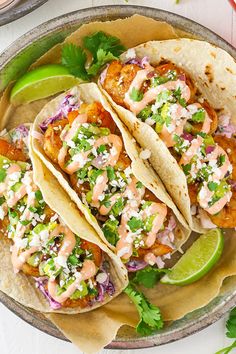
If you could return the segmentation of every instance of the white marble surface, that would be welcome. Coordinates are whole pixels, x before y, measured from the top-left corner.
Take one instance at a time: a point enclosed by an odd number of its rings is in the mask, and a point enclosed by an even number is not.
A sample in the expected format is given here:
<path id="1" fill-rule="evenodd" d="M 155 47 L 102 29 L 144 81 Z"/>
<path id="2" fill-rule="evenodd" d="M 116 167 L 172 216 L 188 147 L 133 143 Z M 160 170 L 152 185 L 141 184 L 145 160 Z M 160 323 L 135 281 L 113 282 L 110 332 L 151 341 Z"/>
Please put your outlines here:
<path id="1" fill-rule="evenodd" d="M 33 328 L 18 318 L 2 305 L 0 305 L 0 354 L 55 354 L 80 354 L 79 350 L 72 345 L 53 338 Z M 138 4 L 152 7 L 156 7 L 180 14 L 184 16 L 192 19 L 204 25 L 217 33 L 236 47 L 236 14 L 230 6 L 227 0 L 180 0 L 180 4 L 176 5 L 174 0 L 153 0 L 135 1 L 129 0 L 129 4 Z M 88 0 L 84 1 L 80 0 L 49 0 L 46 4 L 32 13 L 14 22 L 0 28 L 0 52 L 20 36 L 39 24 L 54 17 L 68 12 L 87 7 L 111 4 L 124 4 L 124 1 L 108 0 Z M 158 354 L 211 354 L 231 342 L 225 338 L 225 320 L 224 318 L 206 329 L 196 334 L 175 343 L 156 348 L 132 351 L 133 354 L 153 353 Z M 116 353 L 123 353 L 128 354 L 128 351 L 114 351 Z M 112 351 L 103 351 L 103 354 L 112 354 Z"/>

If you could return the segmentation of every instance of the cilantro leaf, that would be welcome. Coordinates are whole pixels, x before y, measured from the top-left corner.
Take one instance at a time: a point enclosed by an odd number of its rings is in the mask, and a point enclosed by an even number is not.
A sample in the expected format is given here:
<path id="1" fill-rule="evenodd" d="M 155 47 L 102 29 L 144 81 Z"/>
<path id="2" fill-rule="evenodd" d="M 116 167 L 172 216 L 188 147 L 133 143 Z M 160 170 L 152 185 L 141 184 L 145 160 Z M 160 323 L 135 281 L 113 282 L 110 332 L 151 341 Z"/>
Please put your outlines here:
<path id="1" fill-rule="evenodd" d="M 182 165 L 182 168 L 186 176 L 187 174 L 188 176 L 190 169 L 191 171 L 191 164 L 185 164 L 187 165 Z"/>
<path id="2" fill-rule="evenodd" d="M 62 51 L 62 56 L 61 63 L 66 67 L 67 67 L 71 74 L 82 79 L 86 81 L 90 78 L 86 70 L 85 65 L 87 60 L 87 56 L 84 50 L 80 47 L 72 43 L 68 43 L 63 46 Z"/>
<path id="3" fill-rule="evenodd" d="M 109 180 L 111 181 L 116 179 L 116 175 L 113 167 L 109 166 L 107 166 L 107 175 Z"/>
<path id="4" fill-rule="evenodd" d="M 226 336 L 229 338 L 236 338 L 236 307 L 231 310 L 231 311 L 228 319 L 226 323 L 226 330 L 227 328 Z M 226 354 L 230 353 L 233 348 L 236 348 L 236 339 L 231 345 L 220 350 L 215 353 L 216 354 Z"/>
<path id="5" fill-rule="evenodd" d="M 133 88 L 130 94 L 130 98 L 134 101 L 137 102 L 141 101 L 143 97 L 143 93 L 134 87 Z"/>
<path id="6" fill-rule="evenodd" d="M 94 62 L 99 61 L 99 54 L 98 54 L 100 49 L 107 53 L 107 54 L 111 53 L 114 57 L 118 58 L 122 52 L 123 53 L 125 51 L 125 47 L 123 46 L 118 38 L 108 35 L 101 31 L 100 31 L 88 36 L 84 37 L 83 42 L 84 47 L 89 50 L 92 54 L 94 59 Z"/>
<path id="7" fill-rule="evenodd" d="M 217 162 L 220 168 L 224 163 L 225 161 L 225 155 L 220 155 L 217 160 Z"/>
<path id="8" fill-rule="evenodd" d="M 118 233 L 117 229 L 119 224 L 118 220 L 115 219 L 115 220 L 108 219 L 104 224 L 102 229 L 104 234 L 104 235 L 109 243 L 115 246 L 119 239 Z"/>
<path id="9" fill-rule="evenodd" d="M 173 94 L 176 99 L 180 104 L 181 106 L 186 107 L 187 103 L 186 105 L 186 101 L 183 97 L 182 99 L 182 93 L 180 87 L 178 87 L 173 93 Z"/>
<path id="10" fill-rule="evenodd" d="M 93 62 L 93 64 L 88 68 L 87 72 L 89 75 L 96 76 L 98 73 L 101 67 L 102 67 L 107 63 L 115 59 L 118 59 L 110 52 L 106 52 L 102 49 L 98 49 L 97 54 L 97 60 Z"/>
<path id="11" fill-rule="evenodd" d="M 209 190 L 211 191 L 215 191 L 217 188 L 218 184 L 216 182 L 210 181 L 210 183 L 209 181 L 207 185 Z"/>
<path id="12" fill-rule="evenodd" d="M 140 188 L 139 189 L 143 187 L 143 186 L 142 182 L 138 181 L 136 184 L 136 188 Z"/>
<path id="13" fill-rule="evenodd" d="M 153 113 L 151 107 L 151 105 L 146 106 L 143 110 L 141 110 L 137 117 L 144 121 L 149 118 L 151 117 L 152 118 Z"/>
<path id="14" fill-rule="evenodd" d="M 0 182 L 3 182 L 5 179 L 7 174 L 5 169 L 0 169 Z"/>
<path id="15" fill-rule="evenodd" d="M 144 295 L 140 292 L 132 285 L 129 282 L 129 284 L 124 291 L 129 297 L 133 302 L 136 307 L 140 317 L 140 320 L 136 328 L 136 330 L 139 334 L 144 335 L 150 335 L 155 331 L 162 328 L 164 324 L 161 316 L 160 309 L 156 306 L 150 303 Z"/>
<path id="16" fill-rule="evenodd" d="M 92 56 L 93 56 L 91 66 L 86 70 L 87 54 L 83 48 L 72 43 L 65 44 L 62 49 L 62 65 L 68 68 L 71 74 L 85 81 L 87 81 L 93 76 L 97 75 L 101 67 L 112 60 L 117 59 L 121 53 L 125 50 L 125 47 L 121 44 L 119 39 L 115 37 L 106 34 L 100 31 L 93 34 L 89 36 L 84 37 L 83 42 L 84 48 L 91 52 Z"/>
<path id="17" fill-rule="evenodd" d="M 147 288 L 153 288 L 154 286 L 159 280 L 163 274 L 169 272 L 169 269 L 160 269 L 156 267 L 153 267 L 149 266 L 145 268 L 136 272 L 135 275 L 135 276 L 132 280 L 135 284 L 142 285 Z"/>
<path id="18" fill-rule="evenodd" d="M 122 197 L 120 198 L 119 198 L 113 206 L 111 210 L 111 214 L 115 217 L 119 217 L 117 216 L 121 215 L 123 208 L 124 210 L 125 203 L 124 199 Z"/>
<path id="19" fill-rule="evenodd" d="M 236 307 L 231 310 L 231 311 L 228 319 L 226 323 L 226 330 L 227 328 L 226 336 L 229 338 L 236 338 Z"/>
<path id="20" fill-rule="evenodd" d="M 138 229 L 142 228 L 143 224 L 143 221 L 140 219 L 135 217 L 131 217 L 129 221 L 127 223 L 129 227 L 132 232 L 136 232 Z"/>
<path id="21" fill-rule="evenodd" d="M 192 115 L 191 120 L 192 121 L 196 123 L 199 123 L 204 122 L 205 118 L 205 110 L 202 108 L 200 108 L 197 112 Z"/>

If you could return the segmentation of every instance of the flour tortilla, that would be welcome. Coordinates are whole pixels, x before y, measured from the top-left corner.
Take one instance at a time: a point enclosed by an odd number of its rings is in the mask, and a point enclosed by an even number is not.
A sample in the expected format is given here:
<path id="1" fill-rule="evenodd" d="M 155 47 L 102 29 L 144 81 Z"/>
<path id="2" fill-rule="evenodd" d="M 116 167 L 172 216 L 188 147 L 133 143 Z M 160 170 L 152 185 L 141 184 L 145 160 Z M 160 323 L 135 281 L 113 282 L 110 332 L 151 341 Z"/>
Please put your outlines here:
<path id="1" fill-rule="evenodd" d="M 52 310 L 48 302 L 41 292 L 36 287 L 34 278 L 26 275 L 22 272 L 15 274 L 12 267 L 10 247 L 12 243 L 7 237 L 0 233 L 0 290 L 23 305 L 45 313 L 56 312 L 64 314 L 75 314 L 90 311 L 103 305 L 108 302 L 121 293 L 128 283 L 127 271 L 119 258 L 114 255 L 99 239 L 96 233 L 86 221 L 77 208 L 54 177 L 42 163 L 30 148 L 30 156 L 33 167 L 34 181 L 38 186 L 42 192 L 45 201 L 62 219 L 65 224 L 69 226 L 72 231 L 83 239 L 98 245 L 104 251 L 104 258 L 109 262 L 111 278 L 115 288 L 115 294 L 111 297 L 106 297 L 103 302 L 96 302 L 89 307 L 85 308 L 76 307 L 64 309 Z M 1 138 L 11 142 L 10 134 L 8 134 Z"/>
<path id="2" fill-rule="evenodd" d="M 155 66 L 162 60 L 169 60 L 189 73 L 196 86 L 201 93 L 218 112 L 225 113 L 231 113 L 233 122 L 236 123 L 236 62 L 227 52 L 206 42 L 197 40 L 182 38 L 162 41 L 151 41 L 140 45 L 134 48 L 137 57 L 141 58 L 147 56 L 151 64 Z M 151 126 L 141 121 L 130 111 L 116 104 L 106 92 L 101 88 L 120 118 L 127 127 L 131 133 L 142 147 L 150 149 L 152 153 L 149 161 L 157 173 L 160 177 L 172 198 L 192 229 L 197 232 L 203 232 L 205 231 L 196 217 L 192 217 L 190 207 L 190 201 L 187 183 L 185 175 L 175 159 L 171 154 L 165 144 Z M 127 61 L 126 53 L 121 55 L 121 60 Z"/>
<path id="3" fill-rule="evenodd" d="M 140 159 L 139 154 L 140 152 L 134 140 L 107 102 L 99 90 L 96 84 L 92 83 L 87 84 L 82 84 L 78 86 L 79 94 L 82 101 L 88 103 L 96 101 L 101 103 L 102 105 L 111 115 L 122 135 L 125 149 L 132 162 L 131 166 L 134 176 L 144 184 L 149 190 L 155 194 L 157 198 L 168 206 L 173 212 L 176 217 L 178 225 L 176 229 L 175 245 L 178 250 L 185 241 L 186 241 L 190 233 L 186 222 L 167 193 L 162 183 L 151 167 L 144 161 Z M 87 221 L 91 224 L 98 234 L 103 242 L 107 244 L 113 251 L 115 250 L 114 246 L 110 245 L 106 239 L 96 219 L 91 213 L 90 209 L 83 203 L 71 186 L 68 179 L 57 164 L 55 164 L 47 157 L 39 140 L 33 137 L 35 136 L 34 132 L 40 132 L 39 124 L 49 117 L 54 115 L 57 110 L 58 110 L 60 103 L 67 93 L 64 93 L 47 104 L 37 116 L 33 125 L 32 136 L 32 145 L 35 152 L 60 183 L 67 192 L 71 198 L 77 205 L 80 211 L 84 214 Z"/>

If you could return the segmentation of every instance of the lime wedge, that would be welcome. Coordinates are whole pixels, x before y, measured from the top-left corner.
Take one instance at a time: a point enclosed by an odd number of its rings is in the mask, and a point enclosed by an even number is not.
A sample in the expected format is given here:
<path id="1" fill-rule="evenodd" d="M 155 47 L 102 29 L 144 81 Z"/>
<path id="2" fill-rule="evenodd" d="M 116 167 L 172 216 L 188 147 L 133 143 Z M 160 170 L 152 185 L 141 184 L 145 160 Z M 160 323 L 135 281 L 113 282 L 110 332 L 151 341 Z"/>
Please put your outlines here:
<path id="1" fill-rule="evenodd" d="M 40 99 L 45 98 L 68 89 L 75 85 L 79 82 L 77 78 L 70 74 L 68 70 L 64 66 L 57 64 L 52 64 L 50 65 L 44 65 L 26 73 L 17 81 L 12 89 L 10 97 L 10 101 L 15 105 L 27 103 Z"/>
<path id="2" fill-rule="evenodd" d="M 185 285 L 190 284 L 196 281 L 205 275 L 216 263 L 219 259 L 222 253 L 224 245 L 224 239 L 222 231 L 219 229 L 213 229 L 199 237 L 186 252 L 174 266 L 169 273 L 164 276 L 161 280 L 161 283 L 167 284 L 178 285 Z"/>

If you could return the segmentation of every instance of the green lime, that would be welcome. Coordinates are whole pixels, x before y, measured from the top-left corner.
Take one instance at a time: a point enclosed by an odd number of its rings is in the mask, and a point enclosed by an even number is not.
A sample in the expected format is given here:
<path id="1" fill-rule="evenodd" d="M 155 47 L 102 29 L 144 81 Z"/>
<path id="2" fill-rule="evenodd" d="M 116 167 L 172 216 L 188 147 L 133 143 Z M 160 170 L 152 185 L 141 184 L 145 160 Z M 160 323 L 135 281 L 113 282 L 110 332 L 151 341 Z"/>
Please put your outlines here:
<path id="1" fill-rule="evenodd" d="M 213 229 L 199 237 L 173 267 L 170 272 L 161 279 L 161 283 L 167 284 L 178 285 L 185 285 L 190 284 L 196 281 L 205 275 L 216 263 L 219 259 L 222 253 L 224 245 L 224 239 L 222 231 L 219 229 Z"/>
<path id="2" fill-rule="evenodd" d="M 79 80 L 69 73 L 68 69 L 61 65 L 57 64 L 51 64 L 49 65 L 45 65 L 28 72 L 21 77 L 15 84 L 11 91 L 10 100 L 14 105 L 17 105 L 27 103 L 50 96 L 68 89 L 77 84 Z"/>

